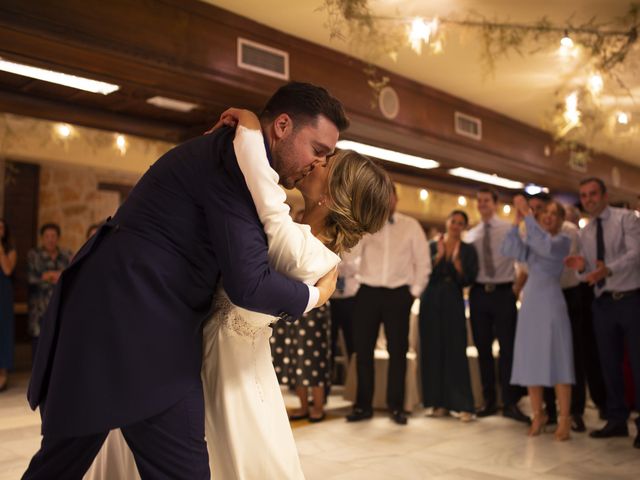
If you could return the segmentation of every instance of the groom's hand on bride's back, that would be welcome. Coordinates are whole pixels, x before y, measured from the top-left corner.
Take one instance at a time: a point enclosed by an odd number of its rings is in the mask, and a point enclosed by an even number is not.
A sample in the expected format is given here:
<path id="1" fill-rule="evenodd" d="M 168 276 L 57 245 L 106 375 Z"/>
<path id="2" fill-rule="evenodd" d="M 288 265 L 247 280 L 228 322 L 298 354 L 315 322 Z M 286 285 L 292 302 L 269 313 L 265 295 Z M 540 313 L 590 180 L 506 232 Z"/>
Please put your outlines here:
<path id="1" fill-rule="evenodd" d="M 335 267 L 330 271 L 326 275 L 319 279 L 315 286 L 319 291 L 320 294 L 319 299 L 315 307 L 319 307 L 326 303 L 334 292 L 335 291 L 338 274 L 337 267 Z"/>

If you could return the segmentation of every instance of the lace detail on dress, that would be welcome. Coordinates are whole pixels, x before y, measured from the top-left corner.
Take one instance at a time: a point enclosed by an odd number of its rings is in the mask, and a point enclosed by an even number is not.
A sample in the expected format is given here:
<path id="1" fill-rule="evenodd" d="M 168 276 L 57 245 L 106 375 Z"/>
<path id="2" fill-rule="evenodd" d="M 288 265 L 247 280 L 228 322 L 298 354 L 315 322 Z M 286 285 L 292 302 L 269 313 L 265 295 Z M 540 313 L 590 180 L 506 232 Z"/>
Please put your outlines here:
<path id="1" fill-rule="evenodd" d="M 218 322 L 220 327 L 233 334 L 251 340 L 260 334 L 270 333 L 270 329 L 265 321 L 269 322 L 273 319 L 265 315 L 248 311 L 237 306 L 232 303 L 226 293 L 222 288 L 218 288 L 214 296 L 211 321 Z M 247 319 L 251 316 L 255 316 L 262 321 L 254 323 Z"/>

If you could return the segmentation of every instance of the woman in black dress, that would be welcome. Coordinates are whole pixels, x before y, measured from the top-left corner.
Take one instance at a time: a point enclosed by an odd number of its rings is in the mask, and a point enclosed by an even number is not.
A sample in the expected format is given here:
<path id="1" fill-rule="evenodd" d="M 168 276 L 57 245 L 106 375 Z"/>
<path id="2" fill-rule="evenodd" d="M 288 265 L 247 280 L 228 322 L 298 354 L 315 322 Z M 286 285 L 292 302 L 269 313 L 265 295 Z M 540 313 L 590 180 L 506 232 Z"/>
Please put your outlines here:
<path id="1" fill-rule="evenodd" d="M 423 403 L 425 407 L 433 407 L 433 416 L 445 416 L 451 411 L 460 412 L 461 421 L 470 421 L 473 417 L 474 405 L 466 350 L 467 342 L 465 307 L 463 296 L 463 288 L 472 284 L 476 278 L 478 267 L 477 255 L 474 246 L 461 241 L 462 233 L 468 225 L 468 218 L 465 212 L 455 209 L 448 217 L 446 225 L 446 234 L 430 242 L 430 253 L 433 267 L 428 285 L 422 296 L 419 316 L 421 348 L 421 364 Z"/>

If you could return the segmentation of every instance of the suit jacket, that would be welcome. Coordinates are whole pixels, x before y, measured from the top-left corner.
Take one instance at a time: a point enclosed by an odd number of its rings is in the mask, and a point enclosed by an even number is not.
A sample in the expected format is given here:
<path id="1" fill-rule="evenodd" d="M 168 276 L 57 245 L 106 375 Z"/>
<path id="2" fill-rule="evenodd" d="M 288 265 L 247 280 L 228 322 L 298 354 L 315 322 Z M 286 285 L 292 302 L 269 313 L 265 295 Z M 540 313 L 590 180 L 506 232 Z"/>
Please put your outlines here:
<path id="1" fill-rule="evenodd" d="M 303 284 L 289 279 L 271 269 L 268 263 L 266 238 L 235 157 L 232 130 L 223 129 L 215 133 L 194 139 L 176 147 L 159 159 L 140 180 L 118 212 L 81 249 L 70 266 L 62 274 L 42 323 L 42 329 L 28 393 L 30 407 L 41 406 L 43 434 L 65 437 L 86 435 L 133 423 L 157 414 L 170 407 L 200 382 L 203 319 L 207 319 L 216 285 L 221 275 L 224 288 L 232 301 L 238 306 L 272 315 L 299 317 L 308 303 L 308 288 Z"/>

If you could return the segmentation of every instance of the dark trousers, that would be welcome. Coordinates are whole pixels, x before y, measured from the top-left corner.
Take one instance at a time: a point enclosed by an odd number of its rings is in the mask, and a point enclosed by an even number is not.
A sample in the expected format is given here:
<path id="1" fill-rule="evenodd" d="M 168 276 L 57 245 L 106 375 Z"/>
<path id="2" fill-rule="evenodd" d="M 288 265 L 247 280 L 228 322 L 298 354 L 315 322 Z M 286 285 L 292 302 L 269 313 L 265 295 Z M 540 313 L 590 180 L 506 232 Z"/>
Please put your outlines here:
<path id="1" fill-rule="evenodd" d="M 337 299 L 331 299 L 330 303 L 331 309 L 331 344 L 332 364 L 335 364 L 334 360 L 337 352 L 337 346 L 339 335 L 341 329 L 345 343 L 347 359 L 350 359 L 354 351 L 353 338 L 353 316 L 357 297 L 353 297 Z"/>
<path id="2" fill-rule="evenodd" d="M 575 287 L 564 289 L 563 292 L 568 309 L 572 332 L 575 375 L 576 383 L 572 386 L 570 415 L 584 415 L 586 400 L 586 380 L 588 379 L 590 392 L 593 400 L 599 408 L 604 408 L 605 400 L 604 384 L 600 367 L 599 356 L 595 342 L 590 303 L 593 297 L 580 285 Z M 554 418 L 557 414 L 555 393 L 553 388 L 544 388 L 544 399 L 548 415 Z"/>
<path id="3" fill-rule="evenodd" d="M 594 325 L 606 390 L 606 417 L 609 422 L 616 423 L 625 423 L 629 416 L 629 409 L 625 402 L 624 395 L 623 358 L 626 342 L 633 378 L 636 398 L 640 398 L 640 291 L 617 300 L 605 294 L 593 301 L 593 313 Z M 636 423 L 640 426 L 640 417 Z"/>
<path id="4" fill-rule="evenodd" d="M 192 391 L 175 405 L 160 414 L 132 425 L 121 427 L 122 433 L 134 456 L 136 464 L 142 479 L 194 479 L 209 480 L 210 476 L 208 456 L 204 434 L 204 404 L 202 386 Z M 101 432 L 95 435 L 67 438 L 52 438 L 47 435 L 43 437 L 40 450 L 35 454 L 22 480 L 42 479 L 80 480 L 89 468 L 107 436 L 108 432 Z"/>
<path id="5" fill-rule="evenodd" d="M 409 319 L 411 306 L 414 300 L 407 286 L 392 289 L 371 287 L 362 284 L 356 297 L 353 331 L 357 370 L 357 397 L 355 407 L 367 410 L 372 408 L 374 388 L 374 350 L 381 322 L 384 326 L 389 356 L 389 362 L 387 386 L 387 404 L 390 411 L 403 410 L 404 402 L 406 367 L 406 354 L 408 350 Z"/>
<path id="6" fill-rule="evenodd" d="M 525 391 L 520 387 L 512 386 L 510 382 L 517 317 L 516 299 L 510 284 L 498 286 L 495 290 L 489 292 L 481 285 L 476 284 L 471 288 L 470 297 L 470 317 L 474 342 L 477 349 L 485 406 L 492 406 L 496 404 L 495 362 L 492 352 L 492 342 L 497 338 L 500 347 L 499 372 L 503 404 L 507 406 L 516 404 Z"/>

